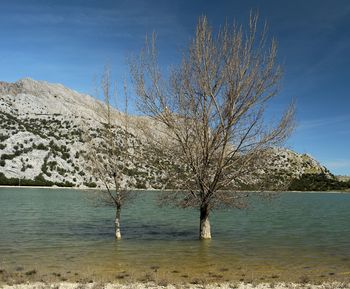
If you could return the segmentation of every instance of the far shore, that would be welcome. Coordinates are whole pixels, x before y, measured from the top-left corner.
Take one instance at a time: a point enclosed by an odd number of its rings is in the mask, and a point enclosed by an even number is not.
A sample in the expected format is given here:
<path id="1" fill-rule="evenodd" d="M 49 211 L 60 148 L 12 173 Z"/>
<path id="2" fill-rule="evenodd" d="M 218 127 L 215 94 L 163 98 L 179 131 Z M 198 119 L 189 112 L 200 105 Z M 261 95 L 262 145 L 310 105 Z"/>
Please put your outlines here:
<path id="1" fill-rule="evenodd" d="M 16 186 L 4 185 L 0 185 L 0 188 L 29 188 L 50 189 L 63 189 L 80 190 L 103 191 L 106 189 L 101 188 L 79 187 L 70 187 L 48 186 Z M 276 191 L 278 192 L 272 191 L 265 191 L 263 192 L 270 193 L 337 193 L 335 194 L 342 193 L 350 193 L 350 190 L 338 190 L 334 191 L 333 190 L 329 191 Z M 136 189 L 130 189 L 130 191 L 153 191 L 155 192 L 160 191 L 158 192 L 167 191 L 175 191 L 172 189 L 152 189 L 154 188 L 146 189 L 138 189 L 134 188 Z M 238 191 L 236 192 L 249 193 L 255 193 L 258 191 Z"/>
<path id="2" fill-rule="evenodd" d="M 4 185 L 0 185 L 0 188 L 28 188 L 49 189 L 61 189 L 80 190 L 84 191 L 85 190 L 98 191 L 102 191 L 106 190 L 102 188 L 78 187 L 70 187 L 48 186 L 18 186 Z M 265 191 L 263 192 L 270 193 L 332 193 L 337 194 L 350 193 L 350 190 L 332 190 L 328 191 Z M 130 191 L 152 191 L 156 192 L 173 191 L 175 190 L 169 189 L 155 189 L 151 188 L 149 189 L 130 189 Z M 255 193 L 258 191 L 237 191 L 235 192 L 248 193 Z"/>

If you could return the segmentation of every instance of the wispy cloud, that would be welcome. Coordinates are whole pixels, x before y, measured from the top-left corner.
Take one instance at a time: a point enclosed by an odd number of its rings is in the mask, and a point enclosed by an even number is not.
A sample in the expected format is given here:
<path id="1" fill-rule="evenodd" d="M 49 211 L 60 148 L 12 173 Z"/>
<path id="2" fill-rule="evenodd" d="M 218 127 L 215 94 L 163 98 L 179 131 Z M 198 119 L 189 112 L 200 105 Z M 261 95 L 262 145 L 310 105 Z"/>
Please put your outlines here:
<path id="1" fill-rule="evenodd" d="M 341 116 L 332 117 L 328 117 L 315 119 L 309 120 L 300 121 L 297 126 L 297 130 L 301 131 L 302 130 L 307 130 L 324 127 L 332 125 L 334 125 L 350 121 L 350 115 L 339 115 Z"/>
<path id="2" fill-rule="evenodd" d="M 142 0 L 132 0 L 127 6 L 121 2 L 115 2 L 111 1 L 109 5 L 99 5 L 97 1 L 93 4 L 89 6 L 79 6 L 63 1 L 61 3 L 53 5 L 37 5 L 33 7 L 30 4 L 22 6 L 14 4 L 9 7 L 7 12 L 0 13 L 2 20 L 15 25 L 51 25 L 60 28 L 65 27 L 77 29 L 80 31 L 97 29 L 99 33 L 107 34 L 113 36 L 135 36 L 144 35 L 144 29 L 153 29 L 157 28 L 157 32 L 165 35 L 176 33 L 176 29 L 182 31 L 182 25 L 177 16 L 170 8 L 165 5 L 154 6 L 145 4 Z"/>

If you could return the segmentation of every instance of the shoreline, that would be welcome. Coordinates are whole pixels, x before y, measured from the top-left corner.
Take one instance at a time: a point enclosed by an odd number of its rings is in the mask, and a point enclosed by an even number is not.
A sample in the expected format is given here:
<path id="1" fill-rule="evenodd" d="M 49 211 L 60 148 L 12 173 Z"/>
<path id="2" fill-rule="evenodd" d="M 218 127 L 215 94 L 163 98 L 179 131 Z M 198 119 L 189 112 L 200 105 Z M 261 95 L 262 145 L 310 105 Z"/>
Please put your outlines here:
<path id="1" fill-rule="evenodd" d="M 153 283 L 155 282 L 143 283 L 139 282 L 133 283 L 104 283 L 96 282 L 82 283 L 60 282 L 54 283 L 37 282 L 33 283 L 25 283 L 9 285 L 0 285 L 0 288 L 7 289 L 44 289 L 48 288 L 53 289 L 126 289 L 130 288 L 141 289 L 178 289 L 182 288 L 191 289 L 212 289 L 216 288 L 225 289 L 250 289 L 254 288 L 259 289 L 267 289 L 271 288 L 280 289 L 289 289 L 287 288 L 300 289 L 304 288 L 313 289 L 323 289 L 346 288 L 350 288 L 350 283 L 334 282 L 324 282 L 319 284 L 305 283 L 286 283 L 282 282 L 270 283 L 246 283 L 242 282 L 234 283 L 235 282 L 204 284 L 194 284 L 190 283 L 176 284 L 167 284 L 164 282 Z"/>
<path id="2" fill-rule="evenodd" d="M 64 189 L 73 190 L 79 190 L 83 191 L 87 190 L 92 191 L 104 191 L 104 189 L 98 188 L 92 188 L 86 187 L 88 188 L 74 187 L 70 187 L 48 186 L 18 186 L 4 185 L 0 185 L 0 189 L 3 188 L 27 188 L 34 189 L 32 188 L 45 189 L 59 189 L 66 190 Z M 270 193 L 274 193 L 278 194 L 285 193 L 324 193 L 339 194 L 343 194 L 350 193 L 350 190 L 331 190 L 329 191 L 276 191 L 263 191 L 261 192 Z M 158 192 L 165 191 L 175 191 L 171 189 L 130 189 L 130 191 L 141 191 L 139 192 L 146 191 Z M 257 193 L 257 191 L 243 191 L 245 190 L 239 191 L 238 190 L 235 192 L 246 193 Z"/>

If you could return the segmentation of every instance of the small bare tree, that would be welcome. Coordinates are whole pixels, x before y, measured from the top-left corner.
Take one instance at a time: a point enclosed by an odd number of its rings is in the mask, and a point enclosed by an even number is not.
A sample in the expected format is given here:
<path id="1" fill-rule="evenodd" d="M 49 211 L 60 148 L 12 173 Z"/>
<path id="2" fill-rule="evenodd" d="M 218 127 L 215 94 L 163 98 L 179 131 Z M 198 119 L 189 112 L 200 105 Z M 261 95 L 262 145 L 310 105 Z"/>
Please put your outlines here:
<path id="1" fill-rule="evenodd" d="M 211 210 L 220 207 L 235 207 L 242 208 L 248 204 L 244 194 L 240 193 L 235 189 L 239 181 L 264 167 L 269 155 L 268 149 L 282 142 L 292 132 L 294 115 L 294 104 L 290 105 L 278 121 L 272 123 L 266 120 L 266 108 L 271 99 L 277 95 L 279 82 L 281 77 L 281 68 L 276 62 L 277 47 L 274 39 L 268 44 L 266 24 L 260 33 L 257 28 L 258 16 L 251 14 L 247 32 L 240 26 L 234 25 L 230 28 L 227 24 L 214 35 L 206 17 L 201 17 L 196 28 L 196 35 L 183 56 L 180 64 L 171 69 L 165 78 L 158 64 L 154 33 L 151 41 L 146 39 L 146 44 L 139 57 L 132 59 L 130 65 L 132 77 L 138 97 L 140 110 L 156 122 L 159 133 L 153 140 L 157 141 L 159 149 L 187 172 L 177 179 L 180 189 L 170 195 L 170 200 L 183 207 L 197 207 L 200 212 L 200 239 L 211 239 L 209 216 Z"/>
<path id="2" fill-rule="evenodd" d="M 114 206 L 116 210 L 115 221 L 115 239 L 121 239 L 121 210 L 124 203 L 128 200 L 132 198 L 132 193 L 128 187 L 127 183 L 123 178 L 122 169 L 127 165 L 129 153 L 128 152 L 128 98 L 126 92 L 126 86 L 124 83 L 125 105 L 125 111 L 124 115 L 116 111 L 111 104 L 111 90 L 110 70 L 106 66 L 101 82 L 101 86 L 104 98 L 104 103 L 96 101 L 94 111 L 101 122 L 101 126 L 98 130 L 96 134 L 88 129 L 86 135 L 86 154 L 87 165 L 92 175 L 103 183 L 106 195 L 99 195 L 100 199 L 105 203 Z M 119 126 L 117 120 L 121 121 L 123 125 Z M 114 94 L 116 97 L 116 87 L 114 87 Z"/>

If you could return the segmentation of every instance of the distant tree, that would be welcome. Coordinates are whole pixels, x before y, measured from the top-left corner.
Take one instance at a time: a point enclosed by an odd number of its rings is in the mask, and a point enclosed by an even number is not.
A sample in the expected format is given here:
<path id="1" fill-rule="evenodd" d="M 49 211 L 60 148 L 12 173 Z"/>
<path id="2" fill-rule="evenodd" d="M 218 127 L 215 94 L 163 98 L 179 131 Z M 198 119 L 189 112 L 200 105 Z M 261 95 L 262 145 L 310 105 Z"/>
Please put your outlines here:
<path id="1" fill-rule="evenodd" d="M 102 126 L 97 135 L 86 127 L 85 132 L 86 151 L 84 155 L 87 161 L 87 167 L 95 178 L 102 182 L 105 188 L 103 194 L 98 195 L 104 202 L 115 207 L 116 211 L 115 220 L 115 239 L 121 239 L 121 212 L 123 204 L 132 198 L 132 193 L 128 186 L 127 182 L 123 181 L 123 176 L 122 171 L 128 163 L 128 150 L 129 146 L 128 133 L 128 100 L 125 86 L 125 113 L 124 115 L 116 111 L 111 105 L 112 91 L 110 76 L 110 70 L 106 66 L 101 82 L 101 86 L 105 102 L 101 103 L 96 101 L 94 111 L 101 122 Z M 118 121 L 122 120 L 122 126 L 117 125 Z M 118 130 L 123 130 L 122 134 L 118 134 Z"/>
<path id="2" fill-rule="evenodd" d="M 293 180 L 292 181 L 289 186 L 289 190 L 294 191 L 323 191 L 340 190 L 344 190 L 349 189 L 350 183 L 339 181 L 335 176 L 331 175 L 327 175 L 323 173 L 317 174 L 304 174 L 298 178 Z"/>
<path id="3" fill-rule="evenodd" d="M 239 181 L 262 168 L 269 158 L 268 149 L 284 141 L 293 129 L 294 105 L 290 105 L 277 122 L 272 122 L 266 119 L 266 108 L 272 98 L 276 97 L 281 76 L 281 68 L 276 62 L 277 46 L 274 40 L 268 45 L 266 24 L 259 34 L 257 27 L 258 15 L 251 15 L 248 30 L 236 25 L 231 28 L 227 24 L 215 35 L 205 17 L 201 17 L 196 28 L 196 33 L 187 51 L 183 54 L 182 61 L 164 76 L 159 67 L 154 33 L 151 40 L 146 39 L 146 44 L 139 56 L 131 59 L 130 64 L 132 78 L 135 85 L 140 110 L 154 121 L 153 129 L 158 129 L 152 140 L 163 153 L 183 168 L 178 172 L 183 176 L 177 178 L 172 169 L 171 174 L 177 181 L 177 186 L 181 189 L 167 195 L 166 200 L 180 206 L 198 208 L 200 213 L 200 226 L 199 235 L 200 239 L 211 239 L 209 216 L 213 209 L 223 207 L 232 207 L 241 208 L 247 205 L 246 195 L 233 190 Z"/>

